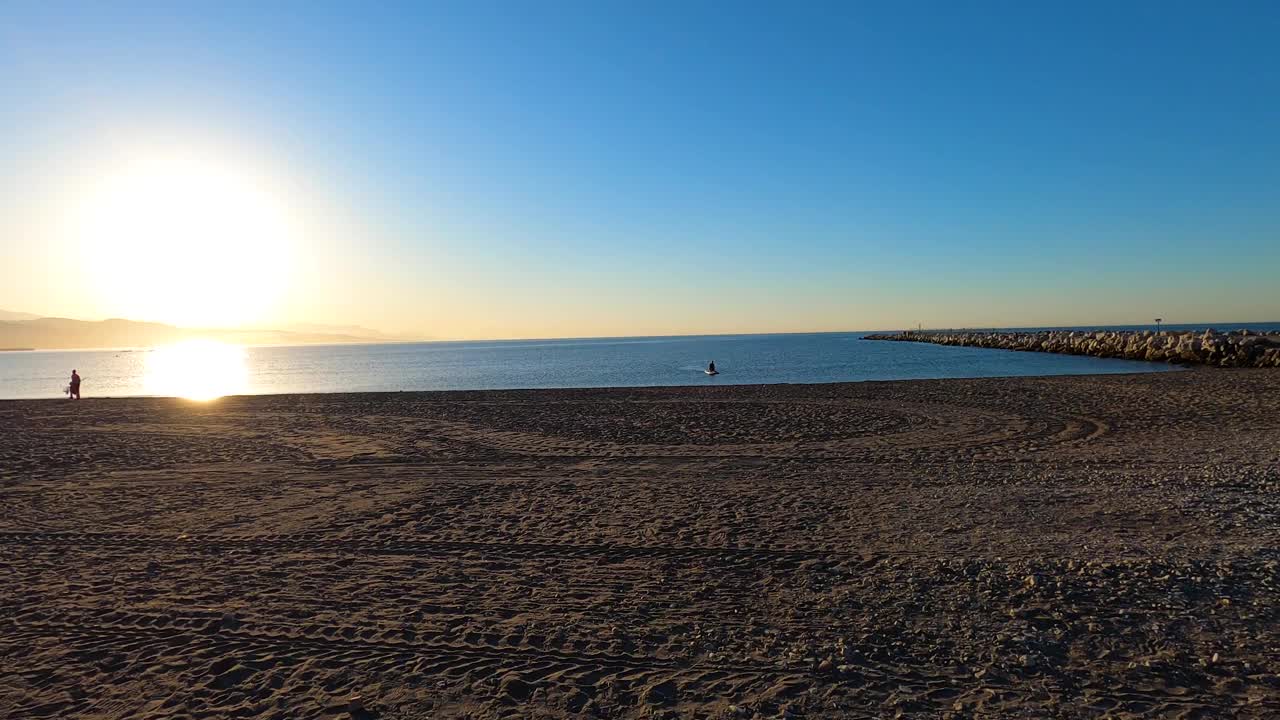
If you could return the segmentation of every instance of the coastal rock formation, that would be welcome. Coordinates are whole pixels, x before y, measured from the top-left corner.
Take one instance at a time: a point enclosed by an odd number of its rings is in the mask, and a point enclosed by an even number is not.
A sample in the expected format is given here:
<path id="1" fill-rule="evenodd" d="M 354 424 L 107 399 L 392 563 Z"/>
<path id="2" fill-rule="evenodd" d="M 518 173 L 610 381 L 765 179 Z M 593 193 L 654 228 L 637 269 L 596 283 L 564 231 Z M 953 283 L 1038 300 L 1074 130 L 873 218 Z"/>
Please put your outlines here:
<path id="1" fill-rule="evenodd" d="M 932 343 L 944 345 L 1055 353 L 1185 364 L 1200 364 L 1218 367 L 1280 367 L 1280 336 L 1263 334 L 1248 330 L 1220 333 L 1211 328 L 1202 333 L 1181 331 L 1043 331 L 1037 332 L 907 331 L 899 333 L 867 335 L 865 339 Z"/>

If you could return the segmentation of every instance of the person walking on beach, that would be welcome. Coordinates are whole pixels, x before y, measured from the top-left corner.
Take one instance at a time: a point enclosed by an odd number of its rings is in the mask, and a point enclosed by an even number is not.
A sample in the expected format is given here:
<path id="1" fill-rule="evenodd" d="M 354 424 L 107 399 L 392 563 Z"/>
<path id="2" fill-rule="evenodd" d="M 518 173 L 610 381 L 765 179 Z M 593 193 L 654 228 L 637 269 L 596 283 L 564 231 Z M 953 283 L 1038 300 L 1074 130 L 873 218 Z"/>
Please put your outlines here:
<path id="1" fill-rule="evenodd" d="M 76 370 L 73 369 L 68 390 L 68 398 L 78 400 L 80 399 L 80 387 L 81 379 Z"/>

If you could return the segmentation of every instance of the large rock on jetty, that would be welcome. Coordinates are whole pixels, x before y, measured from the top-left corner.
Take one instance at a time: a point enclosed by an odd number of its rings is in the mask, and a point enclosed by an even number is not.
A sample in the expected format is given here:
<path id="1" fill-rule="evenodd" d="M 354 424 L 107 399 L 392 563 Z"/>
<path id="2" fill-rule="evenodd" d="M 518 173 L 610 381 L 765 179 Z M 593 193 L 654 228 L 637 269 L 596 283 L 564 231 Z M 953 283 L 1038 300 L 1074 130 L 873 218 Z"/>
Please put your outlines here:
<path id="1" fill-rule="evenodd" d="M 865 339 L 932 343 L 944 345 L 1045 352 L 1183 364 L 1200 364 L 1221 367 L 1280 367 L 1280 335 L 1267 335 L 1248 330 L 1220 333 L 1211 328 L 1203 332 L 1167 331 L 1092 331 L 988 332 L 960 331 L 907 331 L 899 333 L 867 335 Z"/>

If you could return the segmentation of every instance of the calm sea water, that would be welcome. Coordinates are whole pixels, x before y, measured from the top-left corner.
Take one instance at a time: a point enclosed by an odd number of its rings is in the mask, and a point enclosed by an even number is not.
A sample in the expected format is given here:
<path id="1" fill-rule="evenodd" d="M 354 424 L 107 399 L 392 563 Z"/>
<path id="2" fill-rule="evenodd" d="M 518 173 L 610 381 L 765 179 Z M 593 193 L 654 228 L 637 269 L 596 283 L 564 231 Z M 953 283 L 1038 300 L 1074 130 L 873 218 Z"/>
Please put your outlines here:
<path id="1" fill-rule="evenodd" d="M 0 398 L 60 398 L 72 367 L 84 378 L 82 392 L 85 397 L 183 394 L 205 390 L 205 395 L 316 392 L 802 383 L 903 379 L 1162 372 L 1175 368 L 1163 364 L 1032 353 L 860 340 L 863 333 L 825 333 L 817 334 L 752 335 L 527 341 L 447 342 L 400 344 L 238 348 L 230 355 L 201 348 L 174 355 L 162 349 L 11 352 L 0 353 Z M 709 378 L 702 370 L 713 359 L 722 374 Z M 1247 325 L 1251 328 L 1280 331 L 1280 323 Z M 1223 331 L 1244 326 L 1214 325 Z"/>

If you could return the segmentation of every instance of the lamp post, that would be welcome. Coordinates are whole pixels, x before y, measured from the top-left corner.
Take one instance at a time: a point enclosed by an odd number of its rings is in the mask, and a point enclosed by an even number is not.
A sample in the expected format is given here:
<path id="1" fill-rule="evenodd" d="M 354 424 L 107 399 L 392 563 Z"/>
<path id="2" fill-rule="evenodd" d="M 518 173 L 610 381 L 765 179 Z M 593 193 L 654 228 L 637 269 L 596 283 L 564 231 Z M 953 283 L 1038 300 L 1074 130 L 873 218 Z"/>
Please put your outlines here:
<path id="1" fill-rule="evenodd" d="M 1156 323 L 1157 327 L 1157 332 L 1159 332 L 1162 321 L 1162 318 L 1155 318 L 1154 321 Z"/>

